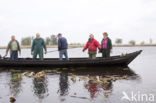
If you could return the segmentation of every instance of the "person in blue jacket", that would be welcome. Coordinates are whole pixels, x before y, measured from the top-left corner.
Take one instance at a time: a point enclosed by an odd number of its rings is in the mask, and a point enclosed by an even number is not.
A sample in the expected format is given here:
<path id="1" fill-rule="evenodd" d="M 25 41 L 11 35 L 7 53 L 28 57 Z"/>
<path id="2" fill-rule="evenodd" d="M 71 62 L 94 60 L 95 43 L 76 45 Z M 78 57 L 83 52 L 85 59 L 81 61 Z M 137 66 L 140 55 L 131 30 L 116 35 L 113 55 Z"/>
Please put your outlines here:
<path id="1" fill-rule="evenodd" d="M 58 47 L 59 55 L 59 59 L 62 60 L 63 56 L 64 55 L 67 61 L 68 60 L 69 60 L 67 51 L 68 47 L 67 39 L 64 37 L 63 38 L 61 33 L 59 33 L 58 36 Z"/>

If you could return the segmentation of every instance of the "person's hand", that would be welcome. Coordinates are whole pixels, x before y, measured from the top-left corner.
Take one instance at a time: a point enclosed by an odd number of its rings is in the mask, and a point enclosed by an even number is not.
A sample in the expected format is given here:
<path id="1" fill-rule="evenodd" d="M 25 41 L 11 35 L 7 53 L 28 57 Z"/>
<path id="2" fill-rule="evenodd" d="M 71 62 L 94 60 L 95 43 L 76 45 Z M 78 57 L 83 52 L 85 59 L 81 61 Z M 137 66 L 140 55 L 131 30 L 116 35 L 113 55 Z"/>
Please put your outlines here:
<path id="1" fill-rule="evenodd" d="M 99 49 L 98 53 L 102 53 L 101 52 Z"/>
<path id="2" fill-rule="evenodd" d="M 113 53 L 112 49 L 111 48 L 110 53 Z"/>
<path id="3" fill-rule="evenodd" d="M 21 56 L 21 52 L 19 52 L 19 56 Z"/>
<path id="4" fill-rule="evenodd" d="M 45 51 L 45 54 L 47 54 L 47 51 Z"/>
<path id="5" fill-rule="evenodd" d="M 31 55 L 33 55 L 33 52 L 31 52 Z"/>
<path id="6" fill-rule="evenodd" d="M 7 52 L 4 57 L 5 57 L 9 54 Z"/>
<path id="7" fill-rule="evenodd" d="M 101 53 L 101 49 L 99 49 L 98 53 Z"/>

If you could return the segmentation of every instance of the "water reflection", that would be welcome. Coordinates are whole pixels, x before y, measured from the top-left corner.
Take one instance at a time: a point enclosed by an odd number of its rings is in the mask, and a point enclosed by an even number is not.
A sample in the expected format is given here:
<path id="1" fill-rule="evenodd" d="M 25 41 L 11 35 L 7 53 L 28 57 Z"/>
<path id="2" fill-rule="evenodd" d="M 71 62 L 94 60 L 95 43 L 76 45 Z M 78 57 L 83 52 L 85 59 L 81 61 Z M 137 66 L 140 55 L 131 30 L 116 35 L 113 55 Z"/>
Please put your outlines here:
<path id="1" fill-rule="evenodd" d="M 34 93 L 39 99 L 43 99 L 48 96 L 48 93 L 47 82 L 46 78 L 34 78 L 33 81 L 33 87 Z"/>
<path id="2" fill-rule="evenodd" d="M 21 84 L 22 78 L 20 74 L 19 76 L 19 74 L 15 72 L 11 72 L 10 77 L 11 75 L 10 83 L 9 84 L 10 88 L 10 92 L 12 96 L 17 97 L 21 90 L 22 90 Z"/>
<path id="3" fill-rule="evenodd" d="M 60 72 L 59 83 L 59 89 L 60 87 L 59 91 L 61 97 L 62 96 L 68 95 L 68 90 L 69 86 L 68 79 L 68 74 L 63 72 L 61 74 Z"/>
<path id="4" fill-rule="evenodd" d="M 60 97 L 61 102 L 65 101 L 68 97 L 72 98 L 85 99 L 89 99 L 87 95 L 83 97 L 79 97 L 76 92 L 73 94 L 70 93 L 69 88 L 72 89 L 78 89 L 83 87 L 84 90 L 88 91 L 90 99 L 95 99 L 99 97 L 100 96 L 102 96 L 107 99 L 108 98 L 112 95 L 114 84 L 114 82 L 121 80 L 131 80 L 140 81 L 140 77 L 133 71 L 130 68 L 126 67 L 107 67 L 109 68 L 103 67 L 85 67 L 79 68 L 81 67 L 77 68 L 65 68 L 61 69 L 61 68 L 53 70 L 55 69 L 48 68 L 33 70 L 29 68 L 25 70 L 15 70 L 17 69 L 7 71 L 5 72 L 10 72 L 11 76 L 10 82 L 9 84 L 10 88 L 11 96 L 17 97 L 20 93 L 23 94 L 20 92 L 25 86 L 26 85 L 22 83 L 24 82 L 28 82 L 24 79 L 22 75 L 25 71 L 26 72 L 28 73 L 26 77 L 27 78 L 31 78 L 33 82 L 30 85 L 29 89 L 33 89 L 32 95 L 33 94 L 42 101 L 43 99 L 47 99 L 48 97 L 49 96 L 54 95 L 49 98 L 53 98 L 53 96 L 60 96 L 59 99 Z M 41 71 L 45 71 L 46 76 L 44 77 L 46 78 L 35 78 L 35 76 L 29 77 L 32 73 L 33 71 L 35 75 L 36 74 Z M 52 83 L 49 83 L 54 76 L 57 81 Z M 81 87 L 72 87 L 73 83 L 77 85 Z M 55 86 L 51 84 L 56 84 L 57 87 L 52 87 Z M 58 89 L 55 91 L 54 93 L 54 89 Z M 30 86 L 33 85 L 32 87 Z"/>
<path id="5" fill-rule="evenodd" d="M 109 98 L 109 97 L 113 91 L 113 82 L 117 81 L 118 80 L 140 80 L 140 77 L 133 71 L 130 68 L 126 67 L 111 67 L 107 68 L 101 67 L 96 68 L 90 67 L 89 69 L 83 68 L 77 70 L 72 72 L 68 71 L 69 74 L 71 74 L 71 81 L 74 83 L 81 81 L 84 81 L 84 86 L 88 91 L 90 94 L 90 98 L 92 99 L 97 98 L 102 92 L 105 98 Z M 78 78 L 78 80 L 75 79 Z M 75 95 L 74 97 L 76 97 Z"/>

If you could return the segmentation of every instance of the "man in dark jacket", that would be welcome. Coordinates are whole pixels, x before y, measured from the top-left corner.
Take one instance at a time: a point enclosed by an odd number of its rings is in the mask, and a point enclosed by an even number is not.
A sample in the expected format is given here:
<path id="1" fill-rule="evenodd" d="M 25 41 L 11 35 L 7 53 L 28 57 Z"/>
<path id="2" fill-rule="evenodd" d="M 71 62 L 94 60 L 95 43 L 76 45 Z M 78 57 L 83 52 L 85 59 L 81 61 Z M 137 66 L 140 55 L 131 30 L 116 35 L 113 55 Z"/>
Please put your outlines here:
<path id="1" fill-rule="evenodd" d="M 36 60 L 37 56 L 38 55 L 39 55 L 39 59 L 42 60 L 43 60 L 44 56 L 43 53 L 43 49 L 45 50 L 45 54 L 47 53 L 47 49 L 46 46 L 44 39 L 41 38 L 39 32 L 38 34 L 37 32 L 36 37 L 33 41 L 31 50 L 31 54 L 33 54 L 33 60 Z"/>
<path id="2" fill-rule="evenodd" d="M 102 57 L 105 58 L 109 58 L 110 56 L 111 51 L 112 53 L 112 44 L 111 40 L 108 36 L 107 32 L 104 32 L 103 35 L 104 37 L 101 43 L 101 47 Z"/>
<path id="3" fill-rule="evenodd" d="M 63 55 L 64 55 L 67 61 L 68 60 L 69 60 L 67 51 L 68 47 L 68 45 L 67 41 L 65 37 L 62 37 L 62 34 L 59 33 L 58 36 L 58 45 L 59 57 L 61 61 L 63 57 Z"/>
<path id="4" fill-rule="evenodd" d="M 11 40 L 8 45 L 7 48 L 5 57 L 6 56 L 7 56 L 10 49 L 10 59 L 13 60 L 18 59 L 18 50 L 20 55 L 21 55 L 21 49 L 19 43 L 15 38 L 15 36 L 13 36 L 12 35 Z"/>

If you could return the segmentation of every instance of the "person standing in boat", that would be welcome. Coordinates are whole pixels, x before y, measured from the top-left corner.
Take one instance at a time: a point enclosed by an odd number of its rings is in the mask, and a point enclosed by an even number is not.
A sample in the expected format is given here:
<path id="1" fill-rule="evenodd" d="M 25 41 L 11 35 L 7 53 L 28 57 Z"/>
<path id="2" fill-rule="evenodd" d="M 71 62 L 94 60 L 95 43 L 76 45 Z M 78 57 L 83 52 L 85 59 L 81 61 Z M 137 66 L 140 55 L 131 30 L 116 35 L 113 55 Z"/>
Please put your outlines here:
<path id="1" fill-rule="evenodd" d="M 112 53 L 112 44 L 111 40 L 108 36 L 108 34 L 109 33 L 105 32 L 104 31 L 103 36 L 104 37 L 101 42 L 101 47 L 102 57 L 105 58 L 109 58 L 110 57 L 110 53 Z"/>
<path id="2" fill-rule="evenodd" d="M 11 40 L 8 44 L 6 52 L 6 55 L 4 56 L 7 56 L 10 49 L 10 58 L 11 60 L 15 60 L 18 59 L 18 50 L 20 55 L 21 55 L 21 49 L 18 41 L 16 40 L 14 34 L 12 37 L 11 35 Z"/>
<path id="3" fill-rule="evenodd" d="M 33 41 L 31 51 L 32 56 L 33 54 L 33 60 L 36 60 L 37 56 L 38 55 L 39 55 L 39 59 L 42 60 L 43 60 L 43 50 L 44 48 L 45 52 L 46 55 L 47 51 L 46 45 L 44 39 L 41 38 L 39 32 L 38 34 L 37 32 L 36 37 Z"/>
<path id="4" fill-rule="evenodd" d="M 64 37 L 63 38 L 61 33 L 59 33 L 58 36 L 58 47 L 59 55 L 59 59 L 62 60 L 63 56 L 64 55 L 67 61 L 68 60 L 69 60 L 67 51 L 68 47 L 67 39 Z"/>
<path id="5" fill-rule="evenodd" d="M 99 43 L 95 38 L 94 40 L 94 35 L 92 34 L 90 34 L 90 37 L 84 48 L 83 49 L 83 53 L 87 48 L 88 50 L 89 58 L 92 59 L 96 59 L 97 49 L 97 47 L 100 51 L 101 47 Z"/>

